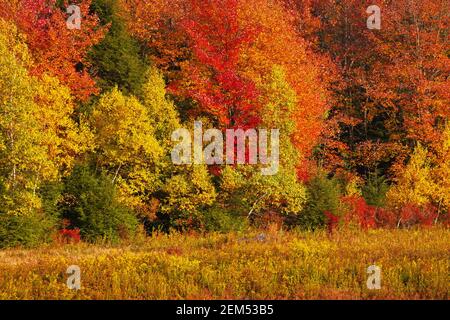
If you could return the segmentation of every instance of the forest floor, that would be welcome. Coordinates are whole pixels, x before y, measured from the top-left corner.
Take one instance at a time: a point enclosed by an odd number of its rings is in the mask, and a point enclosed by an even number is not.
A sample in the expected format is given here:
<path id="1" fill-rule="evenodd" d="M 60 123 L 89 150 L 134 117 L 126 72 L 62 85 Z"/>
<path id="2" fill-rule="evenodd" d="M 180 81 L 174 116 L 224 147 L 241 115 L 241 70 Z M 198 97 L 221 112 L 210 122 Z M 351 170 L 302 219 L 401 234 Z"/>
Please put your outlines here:
<path id="1" fill-rule="evenodd" d="M 13 249 L 0 251 L 0 299 L 449 299 L 450 249 L 450 229 L 435 227 L 426 229 L 410 230 L 400 230 L 338 231 L 331 236 L 324 232 L 253 231 L 246 234 L 166 235 L 160 234 L 131 243 L 118 245 L 83 244 L 54 245 L 31 249 Z M 81 285 L 79 290 L 68 289 L 67 282 L 71 275 L 66 273 L 68 266 L 79 265 Z M 367 269 L 372 265 L 379 267 L 381 278 L 380 289 L 368 289 L 367 282 L 370 276 Z"/>

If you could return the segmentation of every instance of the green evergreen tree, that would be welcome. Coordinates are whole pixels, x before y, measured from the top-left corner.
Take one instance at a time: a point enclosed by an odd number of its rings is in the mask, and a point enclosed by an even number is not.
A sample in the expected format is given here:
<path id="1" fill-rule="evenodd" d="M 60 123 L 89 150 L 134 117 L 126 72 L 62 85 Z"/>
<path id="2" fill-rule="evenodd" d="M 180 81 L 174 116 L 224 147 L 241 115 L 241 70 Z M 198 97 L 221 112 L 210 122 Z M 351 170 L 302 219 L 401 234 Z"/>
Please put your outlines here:
<path id="1" fill-rule="evenodd" d="M 118 2 L 117 0 L 94 0 L 91 7 L 101 20 L 102 24 L 110 26 L 109 31 L 101 42 L 97 45 L 93 47 L 90 53 L 90 59 L 93 66 L 92 73 L 99 78 L 98 83 L 103 90 L 108 90 L 117 85 L 124 93 L 137 93 L 143 82 L 145 71 L 147 67 L 140 53 L 139 45 L 137 41 L 131 37 L 126 28 L 126 24 L 120 16 Z"/>
<path id="2" fill-rule="evenodd" d="M 314 230 L 325 226 L 326 220 L 325 212 L 329 212 L 335 215 L 339 215 L 341 207 L 340 200 L 341 194 L 341 186 L 336 178 L 329 179 L 324 172 L 321 172 L 308 183 L 307 188 L 308 200 L 305 207 L 298 216 L 298 224 L 303 229 Z"/>
<path id="3" fill-rule="evenodd" d="M 76 166 L 69 177 L 66 178 L 63 193 L 63 197 L 60 203 L 61 213 L 63 218 L 69 219 L 71 225 L 80 229 L 82 237 L 87 240 L 92 241 L 103 239 L 114 242 L 125 236 L 129 237 L 134 235 L 138 222 L 134 214 L 127 208 L 120 203 L 117 198 L 116 189 L 110 177 L 103 173 L 99 174 L 87 166 Z"/>
<path id="4" fill-rule="evenodd" d="M 386 195 L 389 189 L 389 185 L 384 177 L 380 175 L 377 171 L 371 173 L 367 176 L 366 183 L 362 189 L 362 194 L 367 203 L 367 204 L 379 207 L 384 207 L 386 203 Z"/>

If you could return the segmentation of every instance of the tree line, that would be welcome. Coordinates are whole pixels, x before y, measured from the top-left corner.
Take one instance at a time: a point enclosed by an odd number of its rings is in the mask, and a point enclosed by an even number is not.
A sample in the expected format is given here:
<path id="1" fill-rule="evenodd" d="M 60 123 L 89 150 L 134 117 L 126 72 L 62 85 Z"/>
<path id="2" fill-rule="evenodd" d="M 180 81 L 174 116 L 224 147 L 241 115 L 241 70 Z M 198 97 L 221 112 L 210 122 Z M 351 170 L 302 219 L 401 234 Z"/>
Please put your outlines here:
<path id="1" fill-rule="evenodd" d="M 33 245 L 67 236 L 92 241 L 103 239 L 117 241 L 144 232 L 179 230 L 235 231 L 272 224 L 309 229 L 355 224 L 363 228 L 388 227 L 407 227 L 417 224 L 448 223 L 450 205 L 449 44 L 449 5 L 447 1 L 381 1 L 381 30 L 368 29 L 366 25 L 368 1 L 304 0 L 170 0 L 80 0 L 69 3 L 81 8 L 81 29 L 67 29 L 67 2 L 58 0 L 0 0 L 2 8 L 0 15 L 0 246 Z M 234 165 L 176 165 L 171 161 L 172 131 L 191 126 L 198 119 L 204 127 L 221 129 L 276 128 L 280 130 L 280 168 L 275 176 L 262 176 L 258 166 Z"/>

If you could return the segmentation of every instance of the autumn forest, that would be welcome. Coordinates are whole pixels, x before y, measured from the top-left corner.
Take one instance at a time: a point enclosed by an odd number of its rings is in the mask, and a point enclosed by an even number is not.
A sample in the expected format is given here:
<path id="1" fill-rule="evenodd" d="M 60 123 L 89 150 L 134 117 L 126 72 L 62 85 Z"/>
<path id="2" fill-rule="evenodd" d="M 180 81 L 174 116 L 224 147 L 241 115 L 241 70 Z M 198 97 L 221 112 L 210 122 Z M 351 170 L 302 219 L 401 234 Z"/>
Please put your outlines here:
<path id="1" fill-rule="evenodd" d="M 349 238 L 355 237 L 363 250 L 369 250 L 365 237 L 375 237 L 382 242 L 389 240 L 403 246 L 398 252 L 413 250 L 406 244 L 422 234 L 428 243 L 414 249 L 419 257 L 435 244 L 437 271 L 426 266 L 413 272 L 430 272 L 430 279 L 438 279 L 448 267 L 448 228 L 450 221 L 450 2 L 444 0 L 73 0 L 0 0 L 0 248 L 7 250 L 39 250 L 44 247 L 136 244 L 144 251 L 147 246 L 163 246 L 170 257 L 192 259 L 186 253 L 203 241 L 219 247 L 248 238 L 241 250 L 250 257 L 253 252 L 280 252 L 299 264 L 286 248 L 326 253 L 334 248 L 353 256 Z M 201 123 L 204 131 L 279 129 L 277 173 L 262 176 L 260 163 L 192 163 L 181 165 L 173 162 L 174 132 L 183 128 L 195 132 L 194 123 Z M 202 283 L 199 288 L 181 284 L 148 296 L 127 295 L 119 288 L 103 296 L 84 290 L 84 298 L 181 298 L 311 298 L 336 297 L 312 287 L 301 297 L 286 287 L 241 288 L 223 289 L 215 286 L 230 279 L 210 279 L 210 286 Z M 448 284 L 427 283 L 435 293 L 412 286 L 418 297 L 448 298 Z M 384 290 L 380 297 L 410 298 L 410 282 Z M 346 294 L 335 291 L 337 297 L 371 298 L 355 289 L 353 279 Z M 384 257 L 387 269 L 392 261 L 392 279 L 396 279 L 396 258 Z M 13 266 L 4 255 L 0 267 L 14 275 Z M 300 246 L 298 235 L 305 234 L 312 249 Z M 18 298 L 22 294 L 11 289 L 2 298 Z M 327 284 L 339 288 L 339 280 L 330 277 Z M 170 260 L 181 270 L 191 264 Z M 39 297 L 57 293 L 66 298 L 56 287 Z M 208 145 L 206 134 L 200 137 L 200 147 Z M 129 256 L 130 260 L 148 261 L 140 256 Z M 3 279 L 0 286 L 13 282 L 15 278 Z M 56 268 L 47 256 L 48 270 Z M 202 264 L 192 274 L 203 274 Z M 329 270 L 339 268 L 331 262 Z"/>

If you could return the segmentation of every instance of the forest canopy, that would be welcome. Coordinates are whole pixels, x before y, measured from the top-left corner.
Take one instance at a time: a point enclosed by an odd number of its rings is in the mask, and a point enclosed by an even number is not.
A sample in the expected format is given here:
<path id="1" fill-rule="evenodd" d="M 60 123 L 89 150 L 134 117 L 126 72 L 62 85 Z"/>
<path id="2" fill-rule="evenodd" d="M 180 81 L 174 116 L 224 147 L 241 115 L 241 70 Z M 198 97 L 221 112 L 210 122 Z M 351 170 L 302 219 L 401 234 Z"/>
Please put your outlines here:
<path id="1" fill-rule="evenodd" d="M 140 232 L 180 230 L 225 231 L 278 224 L 291 228 L 314 229 L 352 224 L 365 228 L 395 228 L 449 222 L 450 202 L 450 89 L 449 2 L 445 0 L 378 0 L 381 16 L 380 28 L 368 28 L 368 9 L 374 1 L 338 0 L 77 0 L 70 3 L 80 9 L 80 28 L 68 28 L 68 2 L 59 0 L 0 0 L 2 9 L 0 13 L 0 246 L 33 245 L 53 240 L 56 235 L 80 236 L 85 240 L 107 239 L 113 241 L 133 237 Z M 201 164 L 177 165 L 171 160 L 172 132 L 182 128 L 193 128 L 194 121 L 201 121 L 205 129 L 279 129 L 279 170 L 275 176 L 263 176 L 258 165 Z"/>

